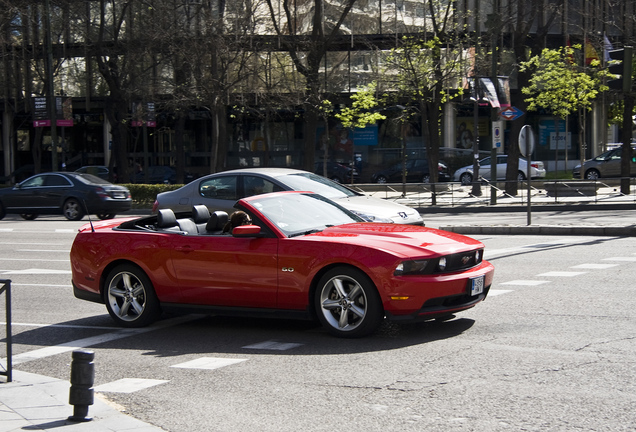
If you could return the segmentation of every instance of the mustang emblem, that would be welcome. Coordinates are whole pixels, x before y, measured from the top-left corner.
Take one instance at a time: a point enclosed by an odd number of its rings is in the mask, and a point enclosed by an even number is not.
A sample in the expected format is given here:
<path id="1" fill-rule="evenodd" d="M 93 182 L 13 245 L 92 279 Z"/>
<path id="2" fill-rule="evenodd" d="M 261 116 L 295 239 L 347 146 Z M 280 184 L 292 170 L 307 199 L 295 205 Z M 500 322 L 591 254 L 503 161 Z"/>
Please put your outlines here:
<path id="1" fill-rule="evenodd" d="M 472 258 L 470 255 L 466 255 L 461 258 L 461 264 L 464 265 L 468 264 L 469 262 Z"/>

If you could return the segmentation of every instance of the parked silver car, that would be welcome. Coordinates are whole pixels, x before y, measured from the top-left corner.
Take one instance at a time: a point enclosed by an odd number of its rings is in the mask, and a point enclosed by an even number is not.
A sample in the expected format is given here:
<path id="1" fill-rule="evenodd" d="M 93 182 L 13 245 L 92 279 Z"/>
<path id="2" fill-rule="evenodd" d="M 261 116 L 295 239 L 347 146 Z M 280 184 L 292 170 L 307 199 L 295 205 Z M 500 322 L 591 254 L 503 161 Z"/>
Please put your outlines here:
<path id="1" fill-rule="evenodd" d="M 455 171 L 453 177 L 453 181 L 457 181 L 464 185 L 470 185 L 473 181 L 473 165 L 468 165 Z M 505 180 L 507 167 L 507 155 L 497 155 L 497 165 L 496 163 L 497 180 Z M 489 181 L 491 177 L 491 158 L 487 157 L 479 161 L 479 176 Z M 531 161 L 531 179 L 543 178 L 547 175 L 543 162 L 539 161 Z M 527 161 L 521 158 L 519 160 L 519 171 L 517 177 L 518 181 L 526 180 L 527 174 Z"/>
<path id="2" fill-rule="evenodd" d="M 239 199 L 249 196 L 286 190 L 309 191 L 322 195 L 369 221 L 421 225 L 423 221 L 419 212 L 411 208 L 391 201 L 367 196 L 321 176 L 306 171 L 283 168 L 247 168 L 217 173 L 202 177 L 176 190 L 158 194 L 152 212 L 167 208 L 177 211 L 191 211 L 192 206 L 202 204 L 207 206 L 211 211 L 222 210 L 230 213 L 234 211 L 233 205 Z"/>
<path id="3" fill-rule="evenodd" d="M 590 180 L 595 180 L 599 178 L 616 177 L 621 177 L 621 156 L 622 148 L 618 147 L 601 154 L 594 158 L 584 162 L 583 167 L 584 178 Z M 633 157 L 630 164 L 630 176 L 636 176 L 636 157 Z M 576 179 L 580 178 L 581 168 L 580 164 L 573 168 L 573 177 Z"/>

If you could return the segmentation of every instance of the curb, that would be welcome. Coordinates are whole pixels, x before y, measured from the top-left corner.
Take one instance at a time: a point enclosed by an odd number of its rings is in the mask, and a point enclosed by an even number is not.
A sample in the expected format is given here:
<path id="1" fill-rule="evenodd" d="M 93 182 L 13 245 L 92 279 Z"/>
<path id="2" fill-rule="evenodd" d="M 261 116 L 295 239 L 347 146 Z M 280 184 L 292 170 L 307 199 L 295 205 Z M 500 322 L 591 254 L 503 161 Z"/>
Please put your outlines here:
<path id="1" fill-rule="evenodd" d="M 569 226 L 440 226 L 439 229 L 459 234 L 470 235 L 564 235 L 597 236 L 626 237 L 636 237 L 636 227 L 626 227 L 608 226 L 604 227 L 594 226 L 585 227 L 577 226 L 567 227 Z"/>

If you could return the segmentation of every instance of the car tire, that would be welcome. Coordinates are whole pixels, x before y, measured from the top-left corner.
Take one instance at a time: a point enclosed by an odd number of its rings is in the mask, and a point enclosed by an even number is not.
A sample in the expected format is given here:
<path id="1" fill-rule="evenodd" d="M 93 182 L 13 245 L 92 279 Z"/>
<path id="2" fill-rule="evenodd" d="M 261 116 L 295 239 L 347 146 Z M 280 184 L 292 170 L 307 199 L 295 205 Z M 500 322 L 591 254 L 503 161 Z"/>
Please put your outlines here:
<path id="1" fill-rule="evenodd" d="M 104 220 L 111 219 L 115 218 L 116 214 L 114 213 L 99 213 L 95 215 L 101 220 Z"/>
<path id="2" fill-rule="evenodd" d="M 423 183 L 430 183 L 431 178 L 429 174 L 425 174 L 427 175 L 423 175 L 422 182 Z"/>
<path id="3" fill-rule="evenodd" d="M 6 215 L 6 214 L 5 210 L 2 204 L 0 202 L 0 220 L 4 218 Z"/>
<path id="4" fill-rule="evenodd" d="M 388 180 L 385 176 L 381 175 L 376 178 L 376 183 L 381 184 L 385 184 L 389 181 Z"/>
<path id="5" fill-rule="evenodd" d="M 110 315 L 118 325 L 131 328 L 142 327 L 149 325 L 159 317 L 161 310 L 151 281 L 141 269 L 131 264 L 124 264 L 113 269 L 108 275 L 104 283 L 103 294 L 106 307 Z"/>
<path id="6" fill-rule="evenodd" d="M 20 214 L 21 217 L 25 220 L 35 220 L 38 216 L 38 214 Z"/>
<path id="7" fill-rule="evenodd" d="M 520 171 L 519 170 L 517 177 L 517 181 L 525 181 L 526 179 L 526 177 L 524 173 Z"/>
<path id="8" fill-rule="evenodd" d="M 461 174 L 459 179 L 462 185 L 471 185 L 473 181 L 473 177 L 471 173 L 466 172 Z"/>
<path id="9" fill-rule="evenodd" d="M 585 177 L 588 180 L 598 180 L 601 176 L 599 171 L 595 169 L 591 169 L 587 171 L 586 170 Z"/>
<path id="10" fill-rule="evenodd" d="M 77 221 L 81 220 L 84 216 L 84 212 L 81 205 L 80 201 L 74 198 L 69 198 L 64 202 L 62 210 L 65 217 L 69 220 L 73 221 Z"/>
<path id="11" fill-rule="evenodd" d="M 333 335 L 344 338 L 356 338 L 368 335 L 376 331 L 384 316 L 382 305 L 379 295 L 372 281 L 361 271 L 353 268 L 341 266 L 331 269 L 320 278 L 316 289 L 314 302 L 319 321 Z"/>

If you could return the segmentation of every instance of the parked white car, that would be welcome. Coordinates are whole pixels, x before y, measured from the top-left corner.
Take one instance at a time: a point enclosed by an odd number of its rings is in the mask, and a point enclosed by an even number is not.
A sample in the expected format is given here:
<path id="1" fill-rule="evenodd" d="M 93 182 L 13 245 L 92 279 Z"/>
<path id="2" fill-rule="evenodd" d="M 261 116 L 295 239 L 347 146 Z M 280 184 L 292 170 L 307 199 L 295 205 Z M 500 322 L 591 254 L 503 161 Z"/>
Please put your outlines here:
<path id="1" fill-rule="evenodd" d="M 453 176 L 453 181 L 460 182 L 464 185 L 470 185 L 473 181 L 473 166 L 469 165 L 456 170 Z M 497 180 L 505 180 L 507 167 L 507 155 L 498 155 L 496 168 Z M 487 180 L 491 180 L 491 158 L 487 157 L 479 161 L 479 176 Z M 531 161 L 531 179 L 545 178 L 546 172 L 543 162 L 539 161 Z M 521 157 L 519 160 L 519 171 L 516 180 L 521 181 L 527 179 L 527 161 Z"/>
<path id="2" fill-rule="evenodd" d="M 423 225 L 423 219 L 417 210 L 394 202 L 365 195 L 319 175 L 305 171 L 285 168 L 246 168 L 216 173 L 202 177 L 176 190 L 158 194 L 153 209 L 154 213 L 161 209 L 170 208 L 176 212 L 191 211 L 192 206 L 202 204 L 207 206 L 211 211 L 222 210 L 230 213 L 234 211 L 234 203 L 240 198 L 266 193 L 289 190 L 315 192 L 328 198 L 366 220 L 372 222 Z"/>

